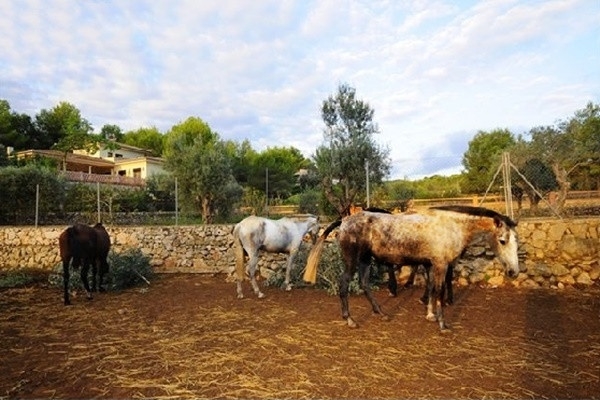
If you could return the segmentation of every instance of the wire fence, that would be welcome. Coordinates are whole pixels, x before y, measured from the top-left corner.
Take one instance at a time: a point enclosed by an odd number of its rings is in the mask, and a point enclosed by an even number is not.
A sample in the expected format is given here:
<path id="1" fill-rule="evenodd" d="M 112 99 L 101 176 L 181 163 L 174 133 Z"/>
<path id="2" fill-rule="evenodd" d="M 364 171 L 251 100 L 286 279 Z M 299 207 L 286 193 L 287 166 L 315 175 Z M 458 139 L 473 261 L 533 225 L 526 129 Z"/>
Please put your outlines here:
<path id="1" fill-rule="evenodd" d="M 458 204 L 482 206 L 496 210 L 514 218 L 543 217 L 561 218 L 579 216 L 600 216 L 600 166 L 588 162 L 580 168 L 574 168 L 562 177 L 552 167 L 540 162 L 528 162 L 517 165 L 506 152 L 494 169 L 469 175 L 464 173 L 448 177 L 434 176 L 412 181 L 400 180 L 389 184 L 383 195 L 375 188 L 368 187 L 365 198 L 359 199 L 358 203 L 403 211 L 409 208 L 420 209 L 443 204 Z M 70 225 L 77 222 L 92 224 L 98 222 L 116 225 L 163 225 L 196 224 L 202 222 L 200 214 L 192 212 L 182 213 L 177 182 L 160 188 L 141 185 L 124 185 L 104 183 L 90 179 L 84 183 L 81 179 L 69 180 L 69 176 L 59 177 L 65 181 L 55 182 L 56 176 L 49 177 L 31 170 L 21 174 L 0 174 L 0 225 Z M 272 217 L 299 213 L 299 206 L 268 204 L 260 211 Z M 233 219 L 255 212 L 257 208 L 241 203 Z"/>

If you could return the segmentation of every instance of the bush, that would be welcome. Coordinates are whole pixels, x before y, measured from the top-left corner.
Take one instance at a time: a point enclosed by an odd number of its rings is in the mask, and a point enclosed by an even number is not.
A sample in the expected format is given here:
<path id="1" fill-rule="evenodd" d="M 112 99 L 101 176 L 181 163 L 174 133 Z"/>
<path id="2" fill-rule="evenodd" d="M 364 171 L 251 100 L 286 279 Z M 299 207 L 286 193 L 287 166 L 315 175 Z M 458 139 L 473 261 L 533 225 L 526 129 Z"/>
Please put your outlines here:
<path id="1" fill-rule="evenodd" d="M 122 253 L 118 254 L 111 250 L 108 257 L 109 271 L 104 278 L 104 288 L 109 291 L 117 291 L 147 283 L 153 277 L 153 273 L 149 257 L 144 255 L 139 249 L 129 249 Z M 63 279 L 62 264 L 58 264 L 48 278 L 51 285 L 63 287 Z M 75 271 L 71 268 L 71 278 L 69 284 L 69 290 L 75 290 L 82 289 L 79 270 Z M 91 284 L 91 267 L 88 275 L 88 279 Z"/>
<path id="2" fill-rule="evenodd" d="M 345 265 L 341 257 L 339 246 L 337 242 L 333 244 L 325 247 L 321 256 L 317 276 L 316 288 L 326 290 L 329 295 L 339 295 L 339 279 L 345 269 Z M 297 287 L 306 285 L 303 280 L 304 271 L 309 252 L 312 247 L 303 245 L 298 252 L 292 265 L 290 276 L 290 282 Z M 370 270 L 370 283 L 372 289 L 378 289 L 378 285 L 383 282 L 383 271 L 378 264 L 372 262 Z M 285 268 L 283 266 L 268 277 L 266 284 L 270 286 L 282 287 L 285 280 Z M 358 294 L 362 293 L 358 280 L 358 274 L 355 274 L 349 285 L 349 294 Z"/>
<path id="3" fill-rule="evenodd" d="M 134 287 L 144 283 L 148 284 L 150 279 L 153 278 L 154 273 L 150 264 L 150 258 L 142 253 L 140 249 L 129 249 L 119 255 L 111 251 L 108 260 L 110 267 L 106 286 L 108 290 L 116 291 L 125 289 L 130 287 Z"/>
<path id="4" fill-rule="evenodd" d="M 0 274 L 0 289 L 22 287 L 38 283 L 43 281 L 47 278 L 47 274 L 43 271 L 37 270 L 21 270 L 17 271 L 9 271 L 5 273 Z"/>

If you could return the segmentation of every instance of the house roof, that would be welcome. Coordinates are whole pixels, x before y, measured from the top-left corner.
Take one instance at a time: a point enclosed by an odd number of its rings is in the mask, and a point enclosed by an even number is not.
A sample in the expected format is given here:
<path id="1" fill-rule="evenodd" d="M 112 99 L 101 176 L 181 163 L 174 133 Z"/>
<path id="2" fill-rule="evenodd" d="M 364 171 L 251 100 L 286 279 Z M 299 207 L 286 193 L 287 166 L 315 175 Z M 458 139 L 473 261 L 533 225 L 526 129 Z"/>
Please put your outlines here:
<path id="1" fill-rule="evenodd" d="M 100 167 L 107 167 L 111 168 L 115 165 L 112 161 L 90 156 L 80 154 L 66 153 L 66 162 L 73 164 L 88 165 Z M 32 149 L 16 152 L 17 159 L 29 158 L 37 155 L 55 159 L 62 162 L 65 158 L 65 153 L 57 150 L 43 150 Z"/>

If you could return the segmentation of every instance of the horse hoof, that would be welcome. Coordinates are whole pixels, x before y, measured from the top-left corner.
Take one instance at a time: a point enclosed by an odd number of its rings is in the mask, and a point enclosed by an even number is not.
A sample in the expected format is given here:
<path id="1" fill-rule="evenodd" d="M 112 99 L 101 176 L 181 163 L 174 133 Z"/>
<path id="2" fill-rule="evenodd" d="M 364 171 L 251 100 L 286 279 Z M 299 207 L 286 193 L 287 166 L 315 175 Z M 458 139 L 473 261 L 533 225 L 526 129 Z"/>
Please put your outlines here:
<path id="1" fill-rule="evenodd" d="M 260 292 L 258 294 L 258 298 L 261 299 L 266 297 L 266 295 L 264 293 Z"/>
<path id="2" fill-rule="evenodd" d="M 427 314 L 426 319 L 431 322 L 436 322 L 437 320 L 436 316 L 433 314 Z"/>
<path id="3" fill-rule="evenodd" d="M 243 299 L 244 298 L 243 294 L 238 294 L 237 297 L 237 299 Z"/>
<path id="4" fill-rule="evenodd" d="M 358 324 L 351 318 L 349 318 L 347 319 L 348 327 L 353 328 L 358 328 Z"/>
<path id="5" fill-rule="evenodd" d="M 291 291 L 292 289 L 292 285 L 290 284 L 291 285 L 287 285 L 285 289 L 287 291 Z"/>
<path id="6" fill-rule="evenodd" d="M 382 314 L 382 320 L 385 321 L 391 321 L 391 317 L 390 316 L 386 314 Z"/>

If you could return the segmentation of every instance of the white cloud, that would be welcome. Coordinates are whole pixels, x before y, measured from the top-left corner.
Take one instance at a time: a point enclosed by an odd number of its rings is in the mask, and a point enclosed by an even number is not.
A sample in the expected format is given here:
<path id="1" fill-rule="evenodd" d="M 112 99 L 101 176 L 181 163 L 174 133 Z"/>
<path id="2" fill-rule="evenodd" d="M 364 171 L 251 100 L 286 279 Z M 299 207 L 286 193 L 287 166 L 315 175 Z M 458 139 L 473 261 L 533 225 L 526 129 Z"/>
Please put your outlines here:
<path id="1" fill-rule="evenodd" d="M 99 1 L 53 0 L 51 8 L 42 0 L 0 2 L 0 98 L 7 98 L 14 111 L 33 115 L 62 101 L 72 102 L 97 129 L 107 123 L 120 125 L 125 130 L 156 125 L 162 132 L 191 116 L 201 117 L 226 139 L 249 139 L 257 150 L 270 146 L 296 146 L 309 157 L 322 141 L 321 103 L 345 81 L 356 88 L 358 96 L 371 104 L 381 131 L 378 140 L 391 148 L 395 177 L 452 170 L 464 152 L 469 139 L 476 131 L 515 126 L 532 127 L 567 117 L 590 101 L 600 102 L 600 56 L 594 50 L 600 48 L 600 3 L 585 1 L 479 1 L 470 6 L 448 1 L 277 1 Z"/>

